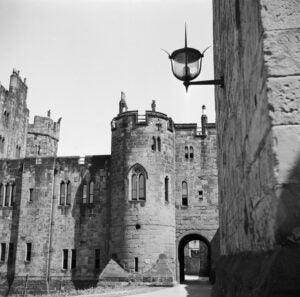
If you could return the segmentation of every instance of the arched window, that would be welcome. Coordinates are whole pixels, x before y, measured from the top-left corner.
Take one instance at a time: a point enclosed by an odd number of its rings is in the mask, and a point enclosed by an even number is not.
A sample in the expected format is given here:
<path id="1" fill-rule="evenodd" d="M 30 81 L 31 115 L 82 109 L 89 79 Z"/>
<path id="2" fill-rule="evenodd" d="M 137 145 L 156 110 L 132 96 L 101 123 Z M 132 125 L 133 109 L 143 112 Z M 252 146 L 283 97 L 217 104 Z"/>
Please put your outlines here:
<path id="1" fill-rule="evenodd" d="M 92 180 L 89 185 L 89 203 L 93 203 L 94 199 L 94 183 Z"/>
<path id="2" fill-rule="evenodd" d="M 9 190 L 9 184 L 6 184 L 5 187 L 5 201 L 4 206 L 9 206 L 10 190 L 9 192 L 10 188 Z"/>
<path id="3" fill-rule="evenodd" d="M 185 159 L 188 160 L 189 156 L 189 151 L 187 146 L 185 146 Z"/>
<path id="4" fill-rule="evenodd" d="M 67 191 L 66 204 L 69 205 L 71 204 L 71 183 L 69 180 L 67 183 Z"/>
<path id="5" fill-rule="evenodd" d="M 87 203 L 87 184 L 85 183 L 83 184 L 82 193 L 82 203 L 85 204 Z"/>
<path id="6" fill-rule="evenodd" d="M 137 200 L 137 176 L 138 175 L 134 174 L 132 176 L 132 184 L 131 182 L 132 188 L 132 194 L 131 199 L 133 200 Z"/>
<path id="7" fill-rule="evenodd" d="M 161 140 L 159 136 L 157 139 L 158 152 L 159 151 L 160 153 L 161 149 Z"/>
<path id="8" fill-rule="evenodd" d="M 141 173 L 139 176 L 139 200 L 145 200 L 145 178 Z"/>
<path id="9" fill-rule="evenodd" d="M 40 151 L 41 149 L 40 145 L 37 145 L 37 155 L 40 155 Z"/>
<path id="10" fill-rule="evenodd" d="M 182 183 L 182 205 L 184 206 L 188 206 L 188 190 L 187 183 L 188 182 L 184 181 Z"/>
<path id="11" fill-rule="evenodd" d="M 64 205 L 65 203 L 65 185 L 64 181 L 61 181 L 60 186 L 60 205 Z"/>
<path id="12" fill-rule="evenodd" d="M 129 192 L 131 200 L 146 200 L 146 185 L 147 173 L 145 169 L 139 164 L 136 164 L 130 169 L 128 178 L 129 182 Z"/>
<path id="13" fill-rule="evenodd" d="M 156 139 L 153 135 L 152 140 L 152 146 L 151 147 L 153 151 L 156 151 Z"/>
<path id="14" fill-rule="evenodd" d="M 194 151 L 192 146 L 190 146 L 190 159 L 193 159 L 194 157 Z"/>
<path id="15" fill-rule="evenodd" d="M 169 178 L 167 177 L 165 177 L 165 202 L 168 202 L 169 200 Z"/>

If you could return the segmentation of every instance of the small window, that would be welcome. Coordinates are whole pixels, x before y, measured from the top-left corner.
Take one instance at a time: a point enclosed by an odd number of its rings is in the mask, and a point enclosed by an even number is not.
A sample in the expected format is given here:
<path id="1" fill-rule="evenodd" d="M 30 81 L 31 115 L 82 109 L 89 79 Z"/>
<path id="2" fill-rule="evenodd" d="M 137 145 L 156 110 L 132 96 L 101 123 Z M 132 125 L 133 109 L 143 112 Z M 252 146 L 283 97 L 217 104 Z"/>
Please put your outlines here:
<path id="1" fill-rule="evenodd" d="M 35 189 L 31 188 L 29 190 L 29 202 L 33 202 L 34 190 Z"/>
<path id="2" fill-rule="evenodd" d="M 39 145 L 37 145 L 37 155 L 40 155 L 41 151 L 41 146 Z"/>
<path id="3" fill-rule="evenodd" d="M 154 136 L 152 138 L 152 144 L 151 149 L 154 151 L 156 151 L 156 140 Z"/>
<path id="4" fill-rule="evenodd" d="M 82 192 L 83 190 L 82 195 L 82 203 L 85 204 L 87 203 L 87 186 L 85 182 L 83 185 L 83 187 Z"/>
<path id="5" fill-rule="evenodd" d="M 199 190 L 198 193 L 200 202 L 201 201 L 203 200 L 203 190 Z"/>
<path id="6" fill-rule="evenodd" d="M 76 249 L 72 249 L 71 252 L 71 269 L 75 269 L 76 267 Z"/>
<path id="7" fill-rule="evenodd" d="M 182 184 L 182 205 L 184 206 L 188 206 L 188 193 L 187 182 L 183 181 Z"/>
<path id="8" fill-rule="evenodd" d="M 161 140 L 159 136 L 157 139 L 157 141 L 158 151 L 161 152 Z"/>
<path id="9" fill-rule="evenodd" d="M 93 203 L 94 201 L 94 183 L 95 182 L 91 181 L 89 187 L 89 203 Z"/>
<path id="10" fill-rule="evenodd" d="M 185 148 L 185 159 L 188 160 L 189 156 L 189 151 L 187 145 Z"/>
<path id="11" fill-rule="evenodd" d="M 32 244 L 33 243 L 26 243 L 26 255 L 25 260 L 26 262 L 30 262 L 31 260 Z"/>
<path id="12" fill-rule="evenodd" d="M 4 262 L 5 261 L 6 251 L 6 243 L 1 243 L 0 259 L 1 262 Z"/>
<path id="13" fill-rule="evenodd" d="M 71 183 L 69 180 L 67 183 L 67 196 L 66 203 L 67 205 L 71 205 Z"/>
<path id="14" fill-rule="evenodd" d="M 10 191 L 9 186 L 10 185 L 6 184 L 5 189 L 5 199 L 4 206 L 9 206 Z"/>
<path id="15" fill-rule="evenodd" d="M 168 202 L 169 200 L 169 178 L 167 177 L 165 177 L 165 202 Z"/>
<path id="16" fill-rule="evenodd" d="M 68 249 L 63 249 L 63 267 L 61 267 L 65 270 L 69 269 L 68 268 Z"/>
<path id="17" fill-rule="evenodd" d="M 138 264 L 139 264 L 138 261 L 138 257 L 135 257 L 134 260 L 134 272 L 138 272 L 138 267 L 139 269 Z"/>
<path id="18" fill-rule="evenodd" d="M 99 269 L 100 267 L 100 249 L 95 249 L 95 269 Z"/>
<path id="19" fill-rule="evenodd" d="M 63 180 L 60 184 L 60 205 L 64 205 L 65 203 L 65 184 Z"/>
<path id="20" fill-rule="evenodd" d="M 190 159 L 192 160 L 194 157 L 194 151 L 192 146 L 190 146 Z"/>

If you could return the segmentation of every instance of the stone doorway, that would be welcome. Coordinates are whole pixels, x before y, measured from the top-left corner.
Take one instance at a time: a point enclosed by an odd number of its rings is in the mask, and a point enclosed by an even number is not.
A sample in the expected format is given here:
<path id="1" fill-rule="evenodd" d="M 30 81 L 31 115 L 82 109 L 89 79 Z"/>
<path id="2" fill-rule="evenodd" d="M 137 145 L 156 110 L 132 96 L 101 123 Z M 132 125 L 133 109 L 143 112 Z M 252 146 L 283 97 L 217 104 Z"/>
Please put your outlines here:
<path id="1" fill-rule="evenodd" d="M 193 233 L 195 234 L 189 234 L 183 237 L 180 241 L 178 245 L 178 252 L 179 274 L 179 278 L 181 284 L 186 280 L 197 279 L 210 276 L 211 258 L 211 250 L 209 241 L 206 238 L 199 234 Z"/>

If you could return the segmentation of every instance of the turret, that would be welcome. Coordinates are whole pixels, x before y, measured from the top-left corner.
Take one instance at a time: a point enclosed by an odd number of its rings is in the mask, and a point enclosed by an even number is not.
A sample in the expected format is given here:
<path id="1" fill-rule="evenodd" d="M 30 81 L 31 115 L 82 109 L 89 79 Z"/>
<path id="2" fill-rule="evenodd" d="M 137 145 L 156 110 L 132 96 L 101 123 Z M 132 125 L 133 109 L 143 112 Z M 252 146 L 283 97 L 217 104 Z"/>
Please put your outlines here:
<path id="1" fill-rule="evenodd" d="M 160 261 L 169 265 L 166 269 L 166 275 L 174 280 L 175 276 L 175 203 L 174 195 L 175 189 L 175 153 L 174 149 L 175 133 L 169 129 L 170 120 L 164 113 L 156 112 L 152 101 L 152 111 L 146 111 L 145 115 L 139 115 L 137 111 L 128 111 L 120 113 L 112 120 L 112 141 L 110 182 L 111 190 L 110 254 L 126 269 L 141 276 L 149 276 L 158 277 L 154 267 Z"/>
<path id="2" fill-rule="evenodd" d="M 60 117 L 56 123 L 50 118 L 51 114 L 50 109 L 47 113 L 47 117 L 35 116 L 33 124 L 29 124 L 28 129 L 27 140 L 26 157 L 51 156 L 56 156 L 57 152 L 59 139 L 61 118 Z"/>

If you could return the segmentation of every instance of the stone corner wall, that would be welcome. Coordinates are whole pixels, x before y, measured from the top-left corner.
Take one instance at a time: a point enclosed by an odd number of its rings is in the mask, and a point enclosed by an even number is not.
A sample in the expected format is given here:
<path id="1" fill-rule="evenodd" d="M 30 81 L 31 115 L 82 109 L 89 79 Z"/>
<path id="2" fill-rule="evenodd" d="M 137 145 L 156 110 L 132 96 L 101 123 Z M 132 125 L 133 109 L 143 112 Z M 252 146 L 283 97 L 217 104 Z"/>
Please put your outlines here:
<path id="1" fill-rule="evenodd" d="M 228 1 L 214 0 L 214 56 L 216 77 L 224 75 L 225 81 L 224 89 L 216 88 L 216 103 L 218 146 L 220 233 L 221 253 L 222 257 L 217 266 L 217 288 L 215 296 L 244 296 L 249 293 L 253 296 L 297 296 L 299 292 L 299 281 L 294 273 L 299 273 L 300 264 L 293 251 L 299 243 L 298 227 L 300 226 L 299 162 L 300 152 L 299 102 L 300 78 L 300 1 L 266 0 L 247 1 L 243 0 L 232 0 Z M 277 256 L 279 252 L 286 258 L 286 263 L 294 263 L 294 268 L 277 269 L 281 260 Z M 243 281 L 243 275 L 257 275 L 260 281 L 248 286 Z M 280 273 L 283 279 L 289 279 L 289 287 L 280 282 L 270 290 L 272 283 Z M 264 274 L 266 267 L 276 273 L 269 277 Z M 254 261 L 253 265 L 247 265 L 247 259 Z M 237 293 L 239 283 L 241 290 Z"/>

